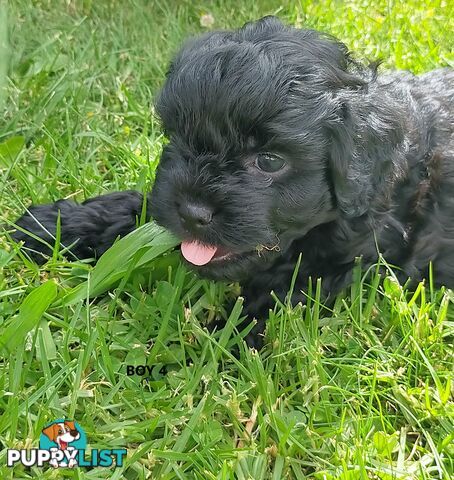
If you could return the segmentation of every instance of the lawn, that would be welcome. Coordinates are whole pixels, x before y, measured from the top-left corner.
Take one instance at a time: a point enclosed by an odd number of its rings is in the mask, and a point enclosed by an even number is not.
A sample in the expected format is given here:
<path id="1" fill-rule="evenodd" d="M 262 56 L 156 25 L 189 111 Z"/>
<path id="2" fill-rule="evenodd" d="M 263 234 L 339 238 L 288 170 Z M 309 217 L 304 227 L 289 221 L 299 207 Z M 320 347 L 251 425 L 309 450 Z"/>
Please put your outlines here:
<path id="1" fill-rule="evenodd" d="M 357 268 L 353 285 L 338 298 L 330 312 L 320 307 L 319 282 L 314 278 L 306 306 L 277 303 L 268 321 L 268 344 L 260 353 L 246 348 L 236 327 L 242 321 L 239 287 L 201 280 L 185 269 L 177 251 L 162 255 L 176 245 L 173 237 L 149 224 L 111 249 L 97 267 L 65 260 L 56 253 L 46 265 L 39 267 L 23 256 L 5 234 L 0 236 L 0 444 L 0 479 L 52 478 L 97 479 L 317 479 L 321 480 L 392 479 L 451 479 L 454 474 L 454 418 L 453 383 L 454 292 L 434 289 L 430 278 L 411 293 L 397 282 L 390 267 L 381 277 L 375 267 L 366 279 Z M 10 225 L 30 203 L 43 203 L 66 197 L 80 200 L 111 191 L 129 189 L 150 190 L 164 139 L 153 110 L 153 96 L 163 81 L 169 60 L 185 37 L 215 28 L 230 28 L 266 14 L 276 14 L 291 24 L 326 30 L 343 40 L 360 58 L 383 59 L 382 68 L 407 68 L 417 73 L 452 64 L 453 4 L 446 0 L 256 1 L 122 0 L 14 0 L 8 8 L 0 1 L 0 102 L 3 112 L 0 124 L 0 223 Z M 6 467 L 6 448 L 37 448 L 42 428 L 49 422 L 62 417 L 74 418 L 85 430 L 90 448 L 127 448 L 128 455 L 123 467 L 55 470 L 51 468 Z M 225 328 L 210 334 L 205 326 L 216 317 L 228 319 Z M 127 376 L 127 365 L 148 365 L 147 375 Z M 204 14 L 212 14 L 213 25 L 200 20 Z"/>

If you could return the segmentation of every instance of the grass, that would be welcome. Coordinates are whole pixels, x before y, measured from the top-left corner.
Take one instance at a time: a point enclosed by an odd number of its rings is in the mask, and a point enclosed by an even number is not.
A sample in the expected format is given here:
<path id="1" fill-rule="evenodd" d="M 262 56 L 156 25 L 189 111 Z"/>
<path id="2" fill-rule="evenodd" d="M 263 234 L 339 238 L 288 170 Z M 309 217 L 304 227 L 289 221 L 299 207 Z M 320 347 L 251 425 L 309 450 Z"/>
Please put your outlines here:
<path id="1" fill-rule="evenodd" d="M 66 416 L 75 418 L 85 428 L 91 448 L 127 447 L 129 453 L 124 468 L 62 471 L 20 467 L 7 469 L 5 449 L 0 454 L 1 479 L 51 478 L 98 479 L 317 479 L 321 480 L 392 479 L 451 479 L 454 474 L 453 332 L 453 292 L 434 289 L 429 280 L 412 293 L 397 283 L 391 269 L 382 279 L 375 270 L 366 278 L 357 269 L 353 286 L 338 297 L 331 313 L 320 308 L 319 281 L 314 281 L 305 307 L 278 303 L 268 319 L 269 345 L 259 353 L 246 349 L 236 328 L 241 320 L 241 296 L 230 312 L 225 306 L 238 296 L 238 287 L 200 280 L 181 266 L 177 252 L 162 256 L 176 241 L 163 231 L 150 242 L 154 226 L 147 225 L 109 251 L 104 262 L 95 267 L 62 259 L 56 254 L 43 268 L 30 263 L 4 235 L 0 239 L 0 413 L 0 440 L 4 448 L 36 447 L 44 423 Z M 186 36 L 206 30 L 199 22 L 204 12 L 214 15 L 214 29 L 237 26 L 248 20 L 273 12 L 292 24 L 325 29 L 345 41 L 361 57 L 384 59 L 384 68 L 407 68 L 417 73 L 452 64 L 453 11 L 448 0 L 375 1 L 367 0 L 303 2 L 273 1 L 91 1 L 15 1 L 0 7 L 0 102 L 3 112 L 0 128 L 0 210 L 3 223 L 14 221 L 28 203 L 48 202 L 63 197 L 85 198 L 110 191 L 125 189 L 149 190 L 164 139 L 152 111 L 152 99 L 163 80 L 169 58 Z M 126 376 L 126 364 L 151 366 L 151 374 L 145 379 Z M 225 328 L 210 335 L 204 325 L 218 317 L 228 318 Z"/>

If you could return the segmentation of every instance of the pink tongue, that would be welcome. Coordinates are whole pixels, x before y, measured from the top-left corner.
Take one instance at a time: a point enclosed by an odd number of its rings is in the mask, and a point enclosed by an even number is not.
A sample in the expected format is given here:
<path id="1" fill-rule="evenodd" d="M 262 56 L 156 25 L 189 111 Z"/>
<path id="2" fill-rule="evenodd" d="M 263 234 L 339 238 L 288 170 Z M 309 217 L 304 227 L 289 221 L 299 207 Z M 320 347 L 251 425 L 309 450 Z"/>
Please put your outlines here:
<path id="1" fill-rule="evenodd" d="M 184 241 L 181 245 L 181 250 L 182 254 L 186 260 L 195 265 L 200 266 L 207 264 L 214 256 L 217 250 L 217 247 L 213 246 L 204 245 L 194 241 L 190 242 Z"/>

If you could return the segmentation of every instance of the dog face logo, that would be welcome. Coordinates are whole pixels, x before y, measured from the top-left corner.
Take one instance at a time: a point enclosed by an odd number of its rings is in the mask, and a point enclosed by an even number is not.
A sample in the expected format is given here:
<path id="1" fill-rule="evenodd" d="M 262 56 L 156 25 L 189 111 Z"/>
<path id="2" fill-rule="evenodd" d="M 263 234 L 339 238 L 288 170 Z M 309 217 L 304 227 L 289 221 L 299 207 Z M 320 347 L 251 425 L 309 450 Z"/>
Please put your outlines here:
<path id="1" fill-rule="evenodd" d="M 48 437 L 52 441 L 56 443 L 61 450 L 66 450 L 68 445 L 69 444 L 80 438 L 80 433 L 76 428 L 74 422 L 70 421 L 66 421 L 62 423 L 55 423 L 46 428 L 42 430 L 42 433 Z"/>
<path id="2" fill-rule="evenodd" d="M 60 450 L 65 455 L 63 461 L 59 461 L 56 457 L 49 462 L 54 468 L 63 467 L 75 467 L 77 464 L 76 456 L 79 449 L 85 449 L 86 445 L 85 434 L 79 425 L 75 421 L 62 420 L 58 420 L 43 428 L 40 439 L 40 448 L 56 452 Z"/>

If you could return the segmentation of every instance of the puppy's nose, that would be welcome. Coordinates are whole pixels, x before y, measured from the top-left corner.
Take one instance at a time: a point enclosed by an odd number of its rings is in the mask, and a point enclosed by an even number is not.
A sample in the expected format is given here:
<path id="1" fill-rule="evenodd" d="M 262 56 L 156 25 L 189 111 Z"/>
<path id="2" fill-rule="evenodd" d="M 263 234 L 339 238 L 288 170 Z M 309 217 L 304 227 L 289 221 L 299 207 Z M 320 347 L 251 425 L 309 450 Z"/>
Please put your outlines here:
<path id="1" fill-rule="evenodd" d="M 193 203 L 184 203 L 179 205 L 178 211 L 181 219 L 186 228 L 201 228 L 209 224 L 212 220 L 213 214 L 213 210 L 209 207 L 205 205 L 201 204 Z"/>

